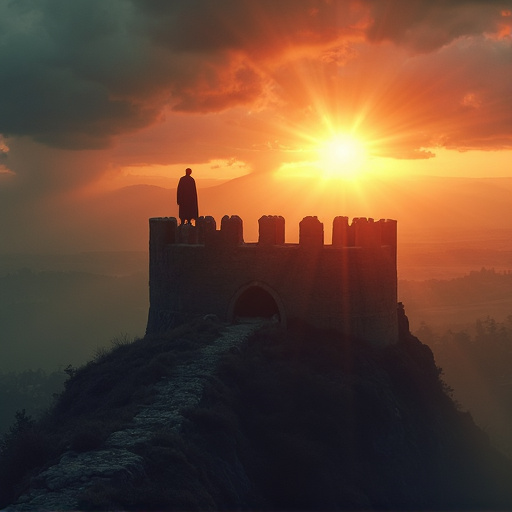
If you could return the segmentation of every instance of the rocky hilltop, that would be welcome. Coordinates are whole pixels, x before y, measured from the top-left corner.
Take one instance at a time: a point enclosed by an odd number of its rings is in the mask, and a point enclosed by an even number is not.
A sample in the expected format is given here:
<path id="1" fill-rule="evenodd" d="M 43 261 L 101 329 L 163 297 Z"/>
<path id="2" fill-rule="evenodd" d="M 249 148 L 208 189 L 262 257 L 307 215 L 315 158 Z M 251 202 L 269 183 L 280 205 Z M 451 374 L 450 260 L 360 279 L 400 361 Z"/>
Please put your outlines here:
<path id="1" fill-rule="evenodd" d="M 179 327 L 164 336 L 151 337 L 118 346 L 79 369 L 70 368 L 66 389 L 46 416 L 36 422 L 20 413 L 3 445 L 0 469 L 0 505 L 8 510 L 136 509 L 197 510 L 242 509 L 250 510 L 335 509 L 512 509 L 512 463 L 492 448 L 485 434 L 475 426 L 469 414 L 458 410 L 440 376 L 430 349 L 410 334 L 404 311 L 400 309 L 400 343 L 378 348 L 305 325 L 291 325 L 287 331 L 270 324 L 251 323 L 226 326 L 210 316 Z"/>

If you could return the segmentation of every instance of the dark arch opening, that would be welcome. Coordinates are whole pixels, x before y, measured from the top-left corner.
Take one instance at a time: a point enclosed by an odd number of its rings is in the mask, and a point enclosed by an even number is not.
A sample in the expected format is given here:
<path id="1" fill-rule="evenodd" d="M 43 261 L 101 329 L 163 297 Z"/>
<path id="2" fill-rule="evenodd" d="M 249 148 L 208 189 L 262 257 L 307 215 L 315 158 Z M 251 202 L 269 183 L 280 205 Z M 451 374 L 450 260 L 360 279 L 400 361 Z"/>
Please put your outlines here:
<path id="1" fill-rule="evenodd" d="M 275 314 L 280 322 L 281 318 L 278 306 L 271 294 L 264 289 L 258 286 L 251 286 L 245 290 L 238 298 L 235 304 L 233 312 L 233 317 L 254 318 L 258 317 L 265 318 L 272 318 Z"/>

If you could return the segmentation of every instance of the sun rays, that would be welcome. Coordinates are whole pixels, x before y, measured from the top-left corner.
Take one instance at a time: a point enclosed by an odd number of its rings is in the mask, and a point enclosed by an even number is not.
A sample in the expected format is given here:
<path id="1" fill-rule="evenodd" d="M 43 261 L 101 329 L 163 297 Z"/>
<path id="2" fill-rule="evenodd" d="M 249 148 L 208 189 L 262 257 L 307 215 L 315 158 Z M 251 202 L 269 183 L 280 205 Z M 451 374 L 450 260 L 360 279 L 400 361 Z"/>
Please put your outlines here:
<path id="1" fill-rule="evenodd" d="M 367 152 L 364 143 L 352 136 L 348 135 L 336 135 L 319 144 L 318 151 L 318 163 L 326 177 L 341 177 L 349 179 L 356 177 L 365 170 L 365 164 L 368 158 Z"/>

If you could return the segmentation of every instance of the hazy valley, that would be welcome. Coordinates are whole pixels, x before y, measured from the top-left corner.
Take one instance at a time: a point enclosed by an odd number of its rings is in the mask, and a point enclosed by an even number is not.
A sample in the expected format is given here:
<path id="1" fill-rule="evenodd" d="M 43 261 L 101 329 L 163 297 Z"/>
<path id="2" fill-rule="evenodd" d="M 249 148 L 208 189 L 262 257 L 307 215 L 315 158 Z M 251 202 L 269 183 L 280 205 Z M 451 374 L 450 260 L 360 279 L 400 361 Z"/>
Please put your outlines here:
<path id="1" fill-rule="evenodd" d="M 113 339 L 129 340 L 144 335 L 148 306 L 148 270 L 147 253 L 140 251 L 125 252 L 98 252 L 52 255 L 0 255 L 0 370 L 3 384 L 0 396 L 3 405 L 0 429 L 5 429 L 12 420 L 15 410 L 26 407 L 30 412 L 36 404 L 40 406 L 42 390 L 47 388 L 47 396 L 54 392 L 58 382 L 66 378 L 63 370 L 70 365 L 74 367 L 80 366 L 100 352 L 110 347 Z M 476 233 L 467 232 L 454 240 L 439 240 L 419 231 L 417 240 L 411 236 L 399 243 L 398 262 L 398 299 L 404 303 L 413 333 L 421 333 L 425 323 L 439 339 L 446 331 L 474 333 L 476 320 L 490 318 L 503 323 L 512 312 L 512 274 L 508 273 L 512 267 L 512 231 L 495 229 Z M 456 388 L 466 384 L 460 378 L 452 382 L 449 365 L 443 360 L 447 381 L 454 387 L 457 396 L 469 396 Z M 439 347 L 432 346 L 434 352 L 439 352 Z M 432 343 L 432 338 L 421 341 Z"/>
<path id="2" fill-rule="evenodd" d="M 290 188 L 278 190 L 279 183 L 264 174 L 242 178 L 201 191 L 201 213 L 213 214 L 219 224 L 221 215 L 237 213 L 244 219 L 245 241 L 257 240 L 257 219 L 261 214 L 274 213 L 286 216 L 286 242 L 296 242 L 299 220 L 306 214 L 316 214 L 325 224 L 326 243 L 330 243 L 330 224 L 335 215 L 387 217 L 398 219 L 398 296 L 405 306 L 412 332 L 427 336 L 425 324 L 432 333 L 423 341 L 430 344 L 445 371 L 445 380 L 455 388 L 455 396 L 469 409 L 483 402 L 471 403 L 468 383 L 479 368 L 473 368 L 465 379 L 454 373 L 453 351 L 441 351 L 439 342 L 448 331 L 475 334 L 475 322 L 490 317 L 502 326 L 512 312 L 512 255 L 512 217 L 502 217 L 500 212 L 512 195 L 512 181 L 508 179 L 424 179 L 399 182 L 374 183 L 363 197 L 351 189 L 319 192 L 312 185 L 299 182 Z M 98 197 L 92 203 L 94 214 L 81 215 L 84 204 L 79 202 L 69 218 L 48 220 L 36 239 L 47 236 L 46 253 L 4 252 L 0 257 L 0 375 L 2 380 L 0 429 L 5 431 L 17 409 L 25 408 L 31 413 L 46 403 L 41 396 L 50 397 L 66 377 L 64 369 L 81 365 L 110 347 L 113 339 L 130 340 L 144 335 L 148 310 L 147 218 L 153 216 L 176 215 L 173 190 L 146 186 L 128 188 Z M 244 192 L 248 186 L 254 192 L 267 190 L 264 203 L 247 202 Z M 72 252 L 78 248 L 98 246 L 118 248 L 129 247 L 136 250 Z M 67 232 L 67 248 L 48 250 L 54 237 Z M 300 207 L 290 208 L 292 197 L 301 197 Z M 496 410 L 501 410 L 505 399 L 494 400 Z M 225 211 L 224 204 L 230 204 L 230 211 Z M 480 423 L 487 423 L 482 414 Z"/>

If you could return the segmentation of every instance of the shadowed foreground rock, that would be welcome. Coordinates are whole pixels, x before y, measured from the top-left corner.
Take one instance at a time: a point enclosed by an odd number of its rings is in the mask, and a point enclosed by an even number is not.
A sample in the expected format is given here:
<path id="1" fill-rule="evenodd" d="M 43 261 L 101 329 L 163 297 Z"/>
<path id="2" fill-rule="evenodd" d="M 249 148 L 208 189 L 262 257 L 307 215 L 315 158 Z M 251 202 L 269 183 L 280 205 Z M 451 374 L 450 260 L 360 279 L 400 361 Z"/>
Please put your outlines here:
<path id="1" fill-rule="evenodd" d="M 17 481 L 18 497 L 9 510 L 105 509 L 214 510 L 512 510 L 512 463 L 492 448 L 485 434 L 475 426 L 469 414 L 460 412 L 445 391 L 430 349 L 410 334 L 403 308 L 399 308 L 400 342 L 383 348 L 303 325 L 291 325 L 287 331 L 275 326 L 240 325 L 219 329 L 221 335 L 195 346 L 190 339 L 211 328 L 200 322 L 192 331 L 173 331 L 168 339 L 143 340 L 132 346 L 123 347 L 73 377 L 54 411 L 54 425 L 88 421 L 91 416 L 113 419 L 102 408 L 103 401 L 129 406 L 106 372 L 111 364 L 128 379 L 146 358 L 151 361 L 130 395 L 132 401 L 145 390 L 144 398 L 133 416 L 89 450 L 82 441 L 81 452 L 66 449 L 54 460 L 50 457 Z M 66 396 L 77 393 L 102 393 L 101 398 L 85 407 Z M 164 376 L 148 386 L 149 374 L 164 372 Z"/>
<path id="2" fill-rule="evenodd" d="M 261 324 L 255 323 L 229 325 L 213 344 L 208 345 L 192 358 L 176 368 L 172 378 L 163 379 L 154 386 L 155 397 L 153 402 L 141 410 L 126 427 L 111 434 L 105 443 L 104 449 L 81 453 L 67 451 L 61 457 L 58 463 L 45 470 L 32 480 L 30 491 L 19 498 L 14 506 L 6 510 L 73 510 L 79 508 L 80 496 L 92 485 L 100 483 L 111 485 L 130 485 L 146 477 L 144 459 L 132 451 L 134 447 L 150 440 L 156 430 L 167 429 L 178 432 L 184 419 L 182 410 L 197 406 L 202 397 L 205 381 L 215 369 L 220 355 L 229 349 L 240 345 Z"/>

